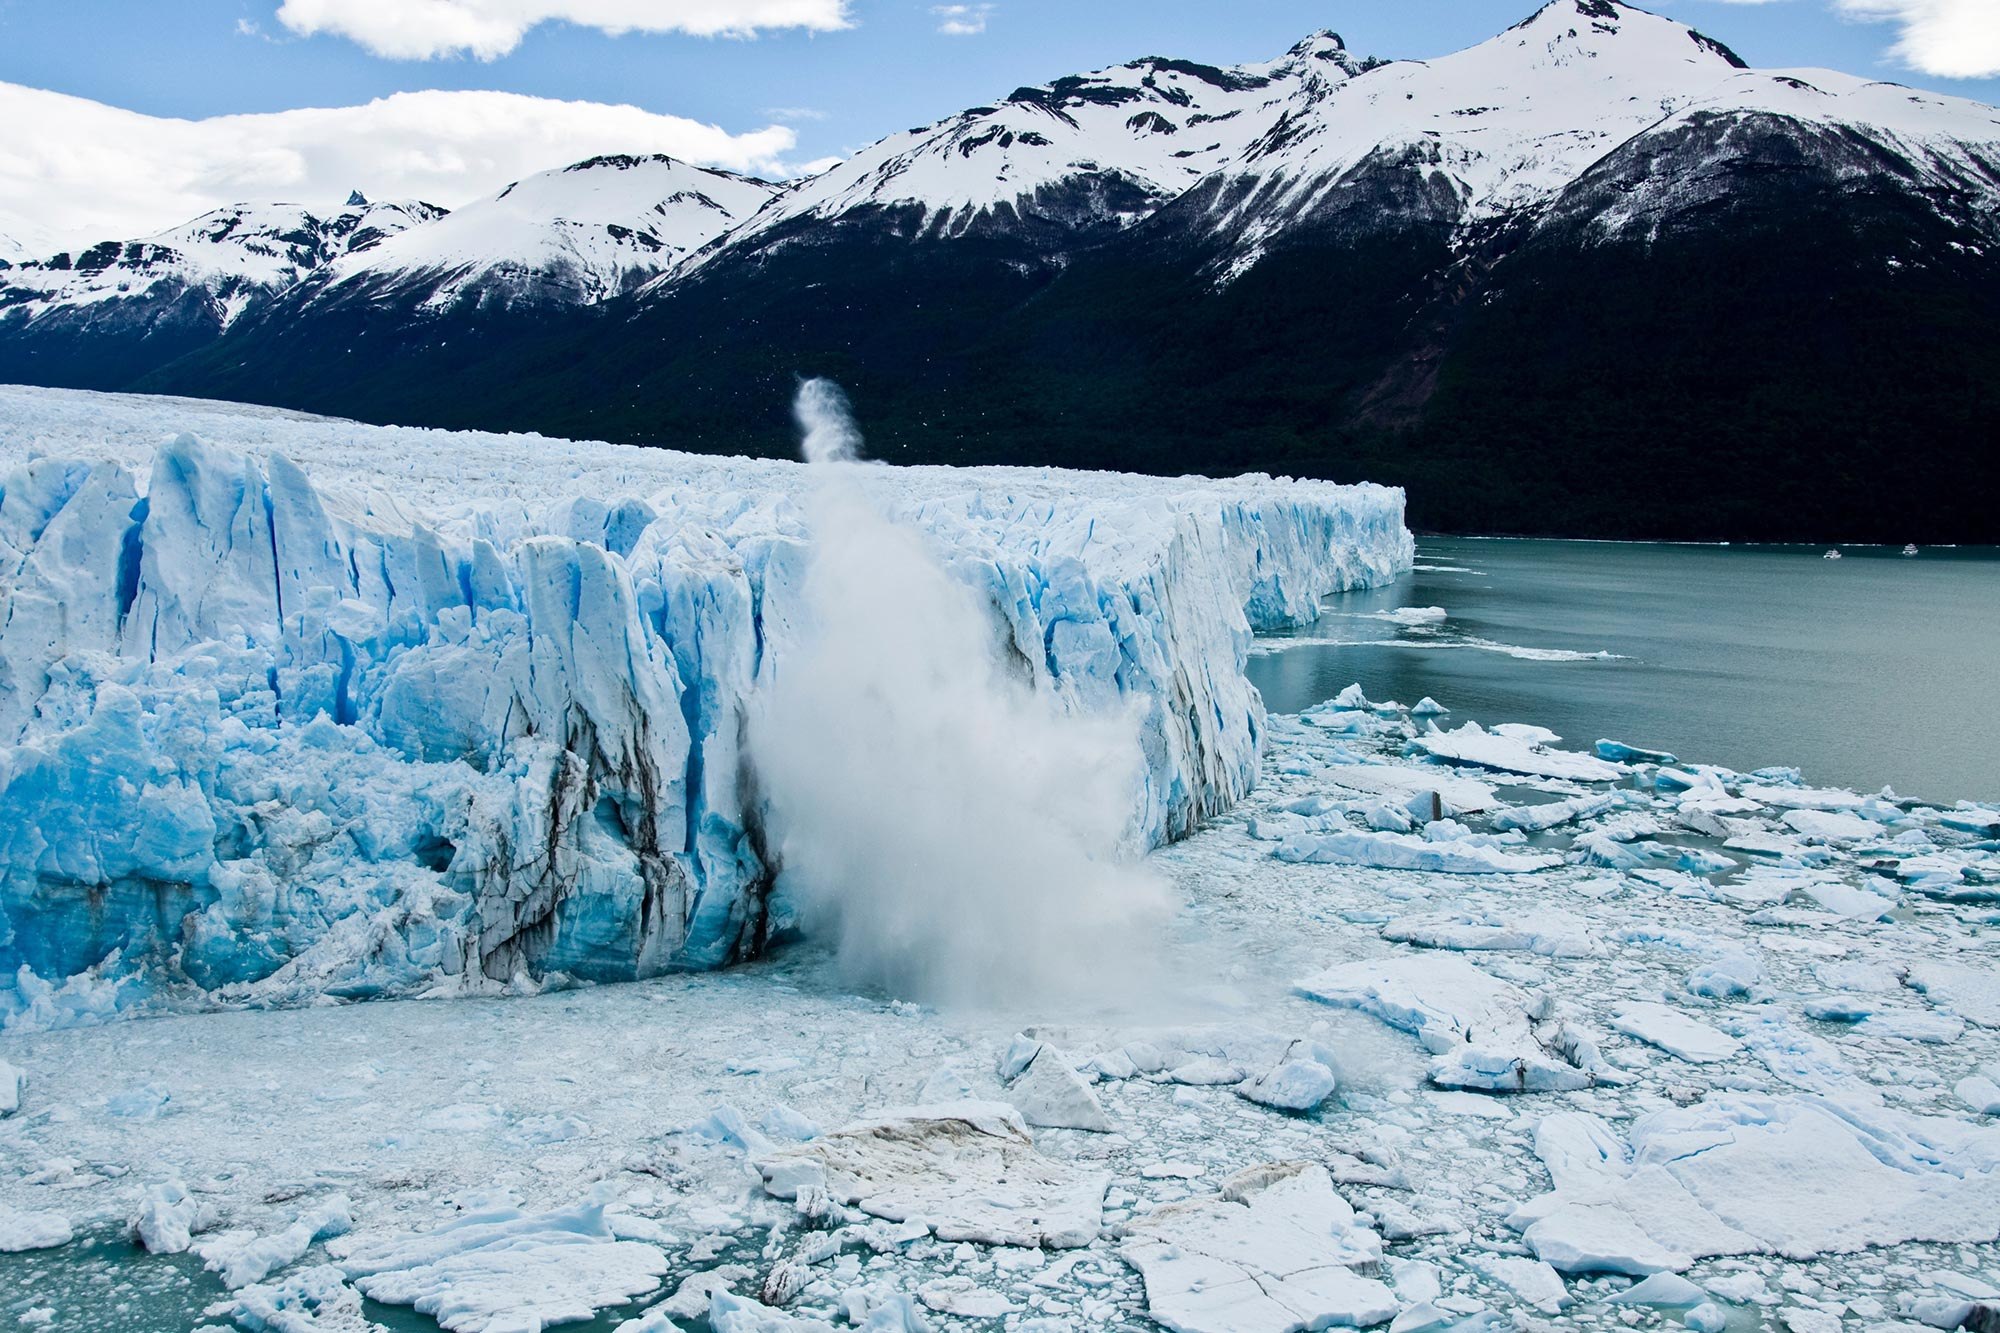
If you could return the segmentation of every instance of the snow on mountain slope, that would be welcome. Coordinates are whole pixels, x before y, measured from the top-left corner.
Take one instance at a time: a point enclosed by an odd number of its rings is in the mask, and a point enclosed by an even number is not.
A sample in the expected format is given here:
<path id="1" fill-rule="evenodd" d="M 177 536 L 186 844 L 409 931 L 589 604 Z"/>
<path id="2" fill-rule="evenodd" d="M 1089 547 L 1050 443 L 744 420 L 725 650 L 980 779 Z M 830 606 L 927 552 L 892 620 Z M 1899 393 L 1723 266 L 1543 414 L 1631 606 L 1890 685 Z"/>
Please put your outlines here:
<path id="1" fill-rule="evenodd" d="M 359 253 L 404 230 L 442 215 L 440 208 L 418 202 L 371 203 L 357 193 L 340 209 L 326 215 L 292 204 L 243 204 L 211 212 L 175 229 L 130 242 L 108 241 L 73 256 L 64 254 L 18 265 L 0 279 L 0 320 L 33 322 L 57 311 L 85 315 L 94 307 L 142 300 L 173 301 L 192 291 L 226 329 L 251 303 L 287 288 L 305 274 L 341 256 Z"/>
<path id="2" fill-rule="evenodd" d="M 1733 52 L 1680 23 L 1608 0 L 1555 0 L 1522 24 L 1485 43 L 1434 61 L 1390 63 L 1344 84 L 1327 86 L 1274 133 L 1217 175 L 1214 197 L 1226 202 L 1215 223 L 1237 239 L 1236 268 L 1247 266 L 1271 238 L 1332 204 L 1354 185 L 1354 171 L 1373 161 L 1414 165 L 1450 194 L 1457 227 L 1469 227 L 1545 205 L 1601 158 L 1636 136 L 1695 115 L 1768 113 L 1865 128 L 1914 147 L 1916 157 L 1970 164 L 1980 144 L 2000 144 L 2000 113 L 1981 105 L 1821 71 L 1769 72 L 1749 70 Z"/>
<path id="3" fill-rule="evenodd" d="M 798 639 L 807 539 L 802 466 L 543 439 L 382 428 L 209 403 L 9 388 L 0 392 L 0 1012 L 114 1012 L 160 993 L 253 1001 L 473 986 L 559 972 L 606 980 L 719 964 L 757 948 L 767 924 L 763 813 L 742 749 L 746 714 Z M 1176 837 L 1243 796 L 1257 773 L 1265 714 L 1243 674 L 1251 629 L 1310 620 L 1327 592 L 1388 579 L 1412 558 L 1400 491 L 1247 477 L 1225 482 L 1016 469 L 881 469 L 867 482 L 877 504 L 925 533 L 951 575 L 974 590 L 1010 662 L 1075 711 L 1136 710 L 1143 756 L 1130 804 L 1132 837 L 1150 844 Z"/>
<path id="4" fill-rule="evenodd" d="M 1221 69 L 1150 59 L 1017 92 L 1005 102 L 890 137 L 794 190 L 684 268 L 688 272 L 808 226 L 875 210 L 916 209 L 922 234 L 947 237 L 1052 217 L 1069 225 L 1132 225 L 1183 194 L 1229 249 L 1228 273 L 1245 270 L 1278 237 L 1347 204 L 1378 215 L 1361 175 L 1373 167 L 1410 172 L 1421 181 L 1437 220 L 1461 232 L 1545 206 L 1603 157 L 1642 134 L 1694 115 L 1767 113 L 1858 129 L 1951 184 L 1978 180 L 2000 197 L 1991 149 L 2000 148 L 2000 112 L 1978 104 L 1822 71 L 1750 71 L 1732 51 L 1681 23 L 1609 0 L 1555 0 L 1514 28 L 1474 47 L 1433 61 L 1357 61 L 1332 34 L 1319 33 L 1274 62 Z"/>
<path id="5" fill-rule="evenodd" d="M 796 185 L 724 244 L 734 249 L 807 221 L 833 219 L 864 209 L 919 209 L 924 232 L 958 236 L 979 227 L 1048 219 L 1072 227 L 1123 225 L 1145 216 L 1207 174 L 1239 158 L 1301 94 L 1347 80 L 1368 66 L 1349 55 L 1337 36 L 1322 31 L 1274 61 L 1219 69 L 1182 60 L 1151 58 L 1017 90 L 1001 103 L 962 112 L 936 124 L 893 134 L 820 175 Z"/>
<path id="6" fill-rule="evenodd" d="M 444 308 L 469 294 L 506 303 L 527 298 L 551 299 L 566 304 L 589 304 L 633 287 L 757 212 L 781 188 L 754 178 L 699 168 L 659 155 L 600 157 L 522 179 L 495 195 L 392 238 L 364 254 L 349 256 L 326 269 L 314 297 L 423 289 L 426 307 Z"/>

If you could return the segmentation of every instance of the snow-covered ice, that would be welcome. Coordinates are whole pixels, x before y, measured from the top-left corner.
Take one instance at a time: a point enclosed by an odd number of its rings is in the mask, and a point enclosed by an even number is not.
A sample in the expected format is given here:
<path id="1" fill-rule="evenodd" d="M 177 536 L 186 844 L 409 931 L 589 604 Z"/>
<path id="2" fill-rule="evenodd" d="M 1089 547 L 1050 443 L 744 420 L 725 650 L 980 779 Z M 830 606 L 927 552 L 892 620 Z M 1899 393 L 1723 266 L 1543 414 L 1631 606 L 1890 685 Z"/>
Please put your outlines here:
<path id="1" fill-rule="evenodd" d="M 1739 1041 L 1682 1011 L 1665 1004 L 1650 1002 L 1639 1002 L 1623 1007 L 1611 1021 L 1612 1027 L 1687 1061 L 1704 1064 L 1730 1059 L 1742 1049 Z"/>
<path id="2" fill-rule="evenodd" d="M 1016 1109 L 1001 1103 L 966 1102 L 888 1111 L 807 1142 L 774 1150 L 756 1159 L 768 1192 L 806 1206 L 825 1197 L 891 1222 L 914 1222 L 946 1241 L 1068 1249 L 1090 1243 L 1097 1233 L 1108 1176 L 1041 1155 Z"/>
<path id="3" fill-rule="evenodd" d="M 1179 1333 L 1286 1333 L 1299 1328 L 1363 1327 L 1388 1321 L 1398 1309 L 1389 1287 L 1371 1275 L 1380 1263 L 1380 1239 L 1358 1224 L 1353 1208 L 1336 1192 L 1324 1168 L 1309 1163 L 1289 1162 L 1250 1167 L 1224 1184 L 1218 1194 L 1164 1205 L 1133 1225 L 1120 1253 L 1144 1275 L 1148 1311 L 1154 1319 Z"/>
<path id="4" fill-rule="evenodd" d="M 1590 1086 L 1603 1071 L 1593 1046 L 1564 1019 L 1547 996 L 1534 997 L 1457 957 L 1447 954 L 1402 956 L 1336 965 L 1298 982 L 1299 993 L 1322 1003 L 1359 1009 L 1414 1035 L 1434 1057 L 1428 1076 L 1442 1088 L 1471 1088 L 1496 1092 L 1573 1090 Z"/>
<path id="5" fill-rule="evenodd" d="M 371 1240 L 338 1249 L 335 1264 L 362 1294 L 385 1304 L 409 1306 L 435 1319 L 449 1333 L 506 1333 L 589 1318 L 598 1309 L 618 1306 L 657 1287 L 667 1267 L 665 1255 L 654 1245 L 618 1239 L 600 1199 L 568 1208 L 532 1215 L 510 1205 L 475 1207 L 445 1226 L 429 1233 Z"/>

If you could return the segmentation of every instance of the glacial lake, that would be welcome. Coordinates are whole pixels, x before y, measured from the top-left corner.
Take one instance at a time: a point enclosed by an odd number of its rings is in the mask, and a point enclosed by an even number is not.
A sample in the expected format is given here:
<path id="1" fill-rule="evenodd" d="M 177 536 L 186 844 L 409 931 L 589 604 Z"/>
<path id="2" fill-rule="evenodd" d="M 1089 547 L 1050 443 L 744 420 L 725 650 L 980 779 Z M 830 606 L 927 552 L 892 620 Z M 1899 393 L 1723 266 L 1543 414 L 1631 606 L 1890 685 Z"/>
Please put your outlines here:
<path id="1" fill-rule="evenodd" d="M 1912 558 L 1895 548 L 1842 548 L 1842 560 L 1824 559 L 1825 548 L 1669 545 L 1425 537 L 1418 542 L 1417 570 L 1386 588 L 1336 596 L 1316 625 L 1260 642 L 1249 672 L 1273 712 L 1299 712 L 1357 681 L 1371 699 L 1412 703 L 1428 695 L 1453 710 L 1442 724 L 1524 722 L 1549 727 L 1578 749 L 1609 738 L 1743 771 L 1774 765 L 1797 766 L 1809 782 L 1873 792 L 1888 784 L 1905 798 L 2000 800 L 2000 548 L 1925 548 Z"/>

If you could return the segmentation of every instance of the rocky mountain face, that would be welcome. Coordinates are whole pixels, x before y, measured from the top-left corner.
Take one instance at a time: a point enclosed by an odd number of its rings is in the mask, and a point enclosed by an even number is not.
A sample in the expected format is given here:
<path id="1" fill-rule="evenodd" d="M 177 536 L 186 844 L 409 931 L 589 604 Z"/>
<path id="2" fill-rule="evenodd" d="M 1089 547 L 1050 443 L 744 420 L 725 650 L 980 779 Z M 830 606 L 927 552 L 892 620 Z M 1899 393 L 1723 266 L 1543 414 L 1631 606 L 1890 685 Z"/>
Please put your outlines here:
<path id="1" fill-rule="evenodd" d="M 1828 71 L 1758 71 L 1692 28 L 1607 0 L 1556 0 L 1507 33 L 1439 61 L 1364 61 L 1321 32 L 1271 62 L 1226 68 L 1155 58 L 1056 81 L 885 139 L 824 174 L 782 189 L 671 164 L 582 164 L 327 264 L 184 354 L 134 375 L 111 366 L 93 384 L 242 398 L 386 421 L 538 430 L 725 452 L 789 450 L 784 404 L 798 374 L 834 374 L 851 387 L 877 450 L 895 461 L 1063 463 L 1174 472 L 1255 469 L 1407 485 L 1414 524 L 1442 528 L 1612 536 L 2000 540 L 1991 494 L 2000 348 L 2000 111 Z M 0 322 L 0 378 L 19 378 L 18 329 Z"/>

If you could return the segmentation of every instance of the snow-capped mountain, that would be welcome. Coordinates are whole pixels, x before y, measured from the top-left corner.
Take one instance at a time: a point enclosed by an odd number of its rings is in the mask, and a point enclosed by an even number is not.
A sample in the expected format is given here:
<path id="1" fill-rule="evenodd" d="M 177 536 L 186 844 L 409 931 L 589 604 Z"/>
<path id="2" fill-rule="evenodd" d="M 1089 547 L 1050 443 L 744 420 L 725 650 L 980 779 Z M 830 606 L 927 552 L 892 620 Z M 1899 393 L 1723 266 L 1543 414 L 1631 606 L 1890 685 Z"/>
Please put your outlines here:
<path id="1" fill-rule="evenodd" d="M 483 304 L 591 304 L 629 290 L 759 211 L 780 188 L 755 178 L 695 167 L 662 155 L 600 157 L 525 178 L 494 195 L 331 264 L 316 278 L 311 299 L 416 299 L 422 308 L 435 313 L 467 300 Z"/>
<path id="2" fill-rule="evenodd" d="M 138 373 L 215 339 L 244 315 L 337 258 L 361 254 L 399 232 L 442 216 L 444 210 L 418 201 L 372 202 L 355 192 L 340 209 L 325 213 L 293 204 L 242 204 L 213 211 L 169 231 L 131 241 L 111 241 L 18 264 L 0 276 L 0 343 L 9 346 L 8 369 L 30 373 L 44 368 L 52 382 L 70 381 L 76 359 Z"/>
<path id="3" fill-rule="evenodd" d="M 834 222 L 861 213 L 893 214 L 916 235 L 938 238 L 995 233 L 1041 224 L 1065 233 L 1128 226 L 1242 156 L 1270 132 L 1292 105 L 1315 98 L 1371 66 L 1350 56 L 1338 35 L 1321 31 L 1275 61 L 1225 68 L 1156 57 L 1017 90 L 997 105 L 972 108 L 937 123 L 892 135 L 818 176 L 796 185 L 715 251 L 691 263 L 796 232 L 803 225 Z"/>
<path id="4" fill-rule="evenodd" d="M 1036 222 L 1056 222 L 1067 231 L 1131 227 L 1173 204 L 1177 223 L 1229 238 L 1229 273 L 1241 273 L 1285 233 L 1363 205 L 1377 225 L 1389 203 L 1363 186 L 1386 169 L 1417 177 L 1426 210 L 1464 232 L 1548 207 L 1593 165 L 1640 135 L 1663 136 L 1708 118 L 1763 114 L 1851 130 L 1912 163 L 1926 183 L 1951 190 L 1982 179 L 1989 197 L 2000 198 L 1988 155 L 2000 142 L 2000 113 L 1990 107 L 1827 71 L 1754 71 L 1725 46 L 1680 23 L 1608 0 L 1558 0 L 1494 39 L 1439 60 L 1387 62 L 1355 59 L 1334 33 L 1317 33 L 1276 61 L 1224 68 L 1154 58 L 1018 91 L 1005 101 L 890 137 L 788 193 L 673 277 L 803 232 L 892 215 L 901 233 L 927 239 L 1030 232 Z"/>
<path id="5" fill-rule="evenodd" d="M 2000 110 L 1832 71 L 1760 71 L 1686 25 L 1609 0 L 1555 0 L 1511 29 L 1460 53 L 1426 62 L 1361 59 L 1323 32 L 1270 61 L 1227 68 L 1156 57 L 1044 83 L 883 140 L 818 176 L 781 189 L 659 160 L 606 159 L 528 179 L 502 195 L 334 261 L 168 364 L 120 362 L 78 342 L 62 376 L 23 354 L 19 328 L 0 319 L 0 377 L 255 400 L 381 421 L 513 429 L 730 450 L 791 448 L 781 404 L 797 374 L 838 373 L 868 406 L 871 441 L 897 461 L 1032 462 L 1180 471 L 1255 469 L 1407 484 L 1420 525 L 1609 535 L 1998 538 L 1983 465 L 2000 375 Z M 1801 442 L 1840 466 L 1807 477 Z M 1896 440 L 1953 441 L 1910 460 Z"/>
<path id="6" fill-rule="evenodd" d="M 86 385 L 130 379 L 206 345 L 245 320 L 268 329 L 360 308 L 372 322 L 430 321 L 462 305 L 485 310 L 588 306 L 630 290 L 757 211 L 779 187 L 737 174 L 700 169 L 663 156 L 601 157 L 528 177 L 492 196 L 451 212 L 423 203 L 372 204 L 358 193 L 328 218 L 294 205 L 243 205 L 216 211 L 161 235 L 17 265 L 0 278 L 0 377 Z"/>
<path id="7" fill-rule="evenodd" d="M 341 257 L 361 254 L 403 230 L 444 215 L 444 210 L 419 202 L 372 203 L 357 192 L 339 210 L 324 218 L 306 207 L 284 204 L 242 204 L 213 211 L 170 231 L 131 241 L 107 241 L 72 255 L 68 252 L 18 265 L 0 291 L 0 309 L 7 318 L 31 322 L 59 311 L 80 312 L 88 307 L 142 300 L 175 301 L 192 292 L 209 303 L 208 313 L 225 329 L 251 302 L 285 289 L 301 277 Z"/>

